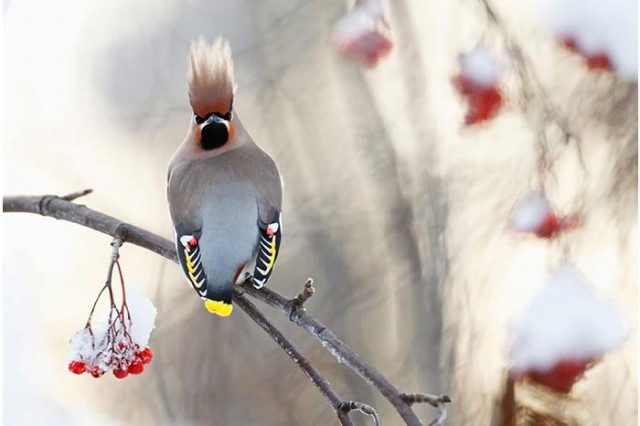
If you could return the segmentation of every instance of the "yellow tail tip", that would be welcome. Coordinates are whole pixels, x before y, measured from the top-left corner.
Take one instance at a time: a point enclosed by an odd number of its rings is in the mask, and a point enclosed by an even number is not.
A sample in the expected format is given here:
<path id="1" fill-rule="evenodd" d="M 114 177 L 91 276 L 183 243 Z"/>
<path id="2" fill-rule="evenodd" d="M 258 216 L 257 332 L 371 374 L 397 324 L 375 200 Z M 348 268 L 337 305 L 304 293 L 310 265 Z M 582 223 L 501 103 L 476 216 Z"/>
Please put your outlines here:
<path id="1" fill-rule="evenodd" d="M 232 312 L 233 308 L 233 305 L 226 303 L 222 301 L 216 301 L 208 299 L 205 302 L 205 307 L 210 313 L 225 317 L 229 316 Z"/>

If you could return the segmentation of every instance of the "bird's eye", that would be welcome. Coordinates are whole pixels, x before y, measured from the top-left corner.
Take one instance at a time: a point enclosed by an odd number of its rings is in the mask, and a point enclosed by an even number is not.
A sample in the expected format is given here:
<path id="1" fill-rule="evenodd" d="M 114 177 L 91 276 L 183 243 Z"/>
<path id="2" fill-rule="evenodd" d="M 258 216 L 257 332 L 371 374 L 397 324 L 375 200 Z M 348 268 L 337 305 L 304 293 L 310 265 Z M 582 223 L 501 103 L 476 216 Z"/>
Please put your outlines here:
<path id="1" fill-rule="evenodd" d="M 198 125 L 202 124 L 205 120 L 205 118 L 201 117 L 194 113 L 194 120 Z"/>
<path id="2" fill-rule="evenodd" d="M 231 108 L 222 118 L 227 121 L 231 121 L 233 117 L 233 111 Z"/>

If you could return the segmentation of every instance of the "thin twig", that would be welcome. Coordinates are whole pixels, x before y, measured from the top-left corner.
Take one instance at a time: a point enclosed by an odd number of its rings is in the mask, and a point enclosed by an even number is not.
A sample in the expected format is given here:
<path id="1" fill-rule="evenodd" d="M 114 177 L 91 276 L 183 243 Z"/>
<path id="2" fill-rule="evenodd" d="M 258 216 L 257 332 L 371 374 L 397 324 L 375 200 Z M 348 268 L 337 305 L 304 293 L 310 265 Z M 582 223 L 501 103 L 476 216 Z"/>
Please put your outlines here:
<path id="1" fill-rule="evenodd" d="M 353 425 L 348 416 L 347 412 L 341 409 L 342 401 L 332 388 L 329 383 L 311 363 L 298 351 L 290 340 L 285 336 L 257 309 L 253 303 L 241 295 L 237 295 L 234 299 L 235 303 L 258 325 L 266 331 L 267 333 L 303 371 L 307 376 L 316 386 L 327 400 L 333 409 L 342 425 Z"/>
<path id="2" fill-rule="evenodd" d="M 421 426 L 422 424 L 407 402 L 403 400 L 398 389 L 374 367 L 365 361 L 340 339 L 327 327 L 303 309 L 295 309 L 295 305 L 292 301 L 265 287 L 258 289 L 246 283 L 234 286 L 234 294 L 237 299 L 245 293 L 262 301 L 285 315 L 315 338 L 340 362 L 356 373 L 368 383 L 373 386 L 391 403 L 408 426 Z M 175 247 L 172 242 L 155 234 L 102 213 L 57 197 L 29 196 L 5 196 L 3 200 L 3 212 L 21 212 L 38 214 L 76 223 L 112 236 L 119 235 L 123 241 L 145 248 L 177 263 Z"/>
<path id="3" fill-rule="evenodd" d="M 430 426 L 442 426 L 447 417 L 446 404 L 451 403 L 452 399 L 446 395 L 434 395 L 422 393 L 414 393 L 412 394 L 402 394 L 401 396 L 404 401 L 411 405 L 415 403 L 427 403 L 430 405 L 439 409 L 439 416 L 428 425 Z"/>
<path id="4" fill-rule="evenodd" d="M 380 426 L 381 424 L 379 416 L 376 410 L 370 405 L 355 401 L 344 401 L 340 403 L 338 408 L 342 411 L 346 413 L 350 411 L 356 410 L 361 412 L 372 417 L 376 426 Z"/>
<path id="5" fill-rule="evenodd" d="M 515 68 L 518 74 L 520 87 L 522 91 L 522 96 L 525 101 L 529 102 L 535 99 L 539 101 L 543 110 L 542 121 L 552 117 L 565 136 L 565 140 L 569 141 L 574 135 L 570 128 L 566 118 L 559 113 L 555 105 L 552 104 L 538 77 L 532 71 L 527 58 L 519 44 L 515 42 L 503 21 L 495 11 L 490 0 L 480 0 L 490 21 L 492 22 L 502 37 L 508 51 L 511 52 L 515 61 Z"/>
<path id="6" fill-rule="evenodd" d="M 315 294 L 315 289 L 313 286 L 314 282 L 312 278 L 308 278 L 301 293 L 292 300 L 291 303 L 293 307 L 292 312 L 303 309 L 303 304 Z"/>
<path id="7" fill-rule="evenodd" d="M 443 404 L 452 402 L 452 400 L 449 396 L 445 395 L 434 395 L 422 393 L 404 394 L 404 392 L 401 396 L 403 400 L 409 404 L 420 403 L 427 403 L 434 407 L 437 407 Z"/>
<path id="8" fill-rule="evenodd" d="M 89 194 L 93 192 L 93 189 L 86 189 L 84 190 L 68 194 L 64 196 L 60 197 L 61 198 L 68 201 L 72 201 L 76 199 Z"/>

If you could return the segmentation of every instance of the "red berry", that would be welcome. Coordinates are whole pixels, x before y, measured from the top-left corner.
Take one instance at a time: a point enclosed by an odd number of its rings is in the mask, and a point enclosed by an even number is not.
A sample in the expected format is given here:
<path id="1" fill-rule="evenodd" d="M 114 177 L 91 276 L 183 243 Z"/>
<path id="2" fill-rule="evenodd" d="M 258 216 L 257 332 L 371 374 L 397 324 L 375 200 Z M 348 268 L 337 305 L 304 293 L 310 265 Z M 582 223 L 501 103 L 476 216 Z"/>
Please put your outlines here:
<path id="1" fill-rule="evenodd" d="M 113 374 L 116 378 L 121 379 L 125 378 L 129 373 L 129 371 L 120 369 L 114 369 L 113 372 Z"/>
<path id="2" fill-rule="evenodd" d="M 393 44 L 385 28 L 385 24 L 381 24 L 380 26 L 345 38 L 339 38 L 336 42 L 336 48 L 341 54 L 358 62 L 365 66 L 372 67 L 376 65 L 380 59 L 389 54 L 392 49 Z"/>
<path id="3" fill-rule="evenodd" d="M 607 55 L 603 53 L 598 53 L 590 56 L 586 56 L 586 61 L 588 69 L 592 70 L 596 70 L 611 71 L 612 69 L 612 65 Z"/>
<path id="4" fill-rule="evenodd" d="M 153 354 L 150 348 L 146 347 L 141 351 L 137 354 L 137 358 L 144 364 L 150 364 L 153 358 Z"/>
<path id="5" fill-rule="evenodd" d="M 104 375 L 105 371 L 100 368 L 101 367 L 95 366 L 91 368 L 90 373 L 94 378 L 98 378 Z"/>
<path id="6" fill-rule="evenodd" d="M 567 39 L 562 39 L 560 40 L 563 46 L 570 51 L 576 53 L 578 52 L 577 44 L 575 40 L 572 38 L 565 38 Z"/>
<path id="7" fill-rule="evenodd" d="M 541 238 L 549 238 L 555 235 L 560 229 L 560 222 L 557 216 L 553 211 L 549 211 L 545 216 L 540 224 L 534 231 L 535 235 Z"/>
<path id="8" fill-rule="evenodd" d="M 81 374 L 85 372 L 86 367 L 84 362 L 80 361 L 73 361 L 69 363 L 68 367 L 69 371 L 70 371 L 75 374 Z"/>
<path id="9" fill-rule="evenodd" d="M 611 71 L 613 67 L 609 58 L 605 53 L 601 52 L 593 54 L 588 55 L 581 51 L 577 45 L 575 39 L 571 38 L 566 38 L 560 40 L 564 47 L 570 51 L 579 54 L 586 60 L 586 64 L 589 70 L 596 70 Z"/>
<path id="10" fill-rule="evenodd" d="M 562 360 L 556 364 L 550 369 L 545 371 L 537 370 L 530 370 L 523 375 L 530 380 L 536 382 L 558 392 L 565 393 L 569 393 L 575 383 L 581 379 L 585 372 L 593 363 L 594 359 L 582 360 L 569 359 Z"/>
<path id="11" fill-rule="evenodd" d="M 144 366 L 142 362 L 141 362 L 135 361 L 137 362 L 134 362 L 129 366 L 128 371 L 131 374 L 140 374 L 144 371 Z"/>
<path id="12" fill-rule="evenodd" d="M 465 125 L 473 125 L 486 121 L 494 117 L 502 104 L 502 96 L 499 90 L 493 86 L 489 87 L 481 85 L 469 77 L 459 74 L 452 79 L 451 82 L 460 94 L 467 98 L 469 105 L 469 109 L 465 117 Z"/>
<path id="13" fill-rule="evenodd" d="M 495 88 L 487 88 L 469 95 L 469 109 L 465 117 L 465 124 L 470 125 L 477 124 L 492 118 L 497 114 L 502 102 L 502 97 L 499 91 Z"/>

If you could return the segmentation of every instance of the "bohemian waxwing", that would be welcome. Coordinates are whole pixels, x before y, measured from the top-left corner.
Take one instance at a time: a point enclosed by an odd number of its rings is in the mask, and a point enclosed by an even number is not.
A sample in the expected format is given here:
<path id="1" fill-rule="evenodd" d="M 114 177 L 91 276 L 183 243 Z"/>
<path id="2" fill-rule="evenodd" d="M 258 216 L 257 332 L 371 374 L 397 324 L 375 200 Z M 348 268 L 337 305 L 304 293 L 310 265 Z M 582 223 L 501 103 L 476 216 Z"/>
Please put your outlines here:
<path id="1" fill-rule="evenodd" d="M 280 248 L 282 228 L 281 204 L 282 190 L 279 172 L 273 160 L 256 145 L 243 126 L 233 108 L 235 86 L 230 48 L 226 40 L 218 37 L 212 44 L 201 38 L 192 43 L 187 76 L 190 102 L 193 114 L 186 137 L 171 158 L 168 169 L 168 198 L 171 217 L 175 228 L 177 253 L 182 268 L 189 282 L 205 302 L 205 307 L 212 313 L 226 317 L 232 313 L 232 288 L 234 283 L 244 280 L 245 272 L 253 272 L 253 284 L 258 288 L 263 286 L 269 278 Z"/>

